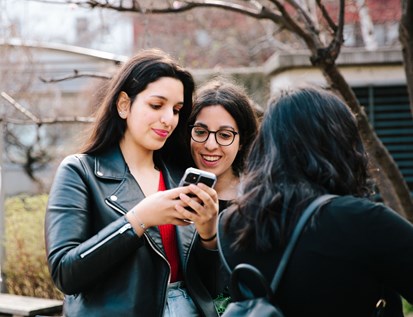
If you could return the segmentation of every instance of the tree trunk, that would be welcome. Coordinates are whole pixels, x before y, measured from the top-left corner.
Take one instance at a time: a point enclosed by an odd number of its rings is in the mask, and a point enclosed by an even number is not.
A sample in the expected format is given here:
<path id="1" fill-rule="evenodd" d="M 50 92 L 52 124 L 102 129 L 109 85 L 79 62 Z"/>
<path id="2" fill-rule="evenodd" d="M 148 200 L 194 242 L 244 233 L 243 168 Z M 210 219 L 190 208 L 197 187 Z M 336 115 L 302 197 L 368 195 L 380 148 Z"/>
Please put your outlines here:
<path id="1" fill-rule="evenodd" d="M 357 0 L 356 3 L 359 15 L 359 16 L 361 31 L 363 39 L 366 49 L 370 51 L 378 49 L 377 48 L 377 42 L 375 38 L 374 29 L 373 23 L 369 13 L 369 10 L 365 2 L 365 0 Z"/>
<path id="2" fill-rule="evenodd" d="M 411 222 L 413 222 L 413 202 L 406 182 L 392 157 L 375 132 L 373 128 L 370 124 L 367 116 L 350 87 L 338 69 L 336 63 L 324 63 L 321 60 L 319 65 L 325 77 L 333 89 L 339 93 L 343 98 L 355 114 L 357 118 L 360 133 L 367 151 L 370 157 L 370 161 L 373 166 L 373 170 L 372 175 L 375 179 L 380 192 L 385 203 L 399 213 L 404 216 Z"/>
<path id="3" fill-rule="evenodd" d="M 413 116 L 413 0 L 402 0 L 402 12 L 401 19 L 399 27 L 399 36 L 402 47 L 402 51 L 403 55 L 405 72 L 406 73 L 407 85 L 410 103 L 410 108 Z"/>

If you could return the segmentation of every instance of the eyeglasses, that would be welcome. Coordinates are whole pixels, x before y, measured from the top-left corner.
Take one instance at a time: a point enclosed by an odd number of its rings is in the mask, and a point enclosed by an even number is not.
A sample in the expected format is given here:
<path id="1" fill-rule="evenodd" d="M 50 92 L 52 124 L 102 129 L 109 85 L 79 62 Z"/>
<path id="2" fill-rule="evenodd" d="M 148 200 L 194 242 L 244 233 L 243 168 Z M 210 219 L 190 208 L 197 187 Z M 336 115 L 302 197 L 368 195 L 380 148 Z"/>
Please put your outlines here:
<path id="1" fill-rule="evenodd" d="M 204 127 L 195 125 L 190 125 L 192 126 L 189 126 L 191 130 L 191 139 L 198 143 L 203 143 L 207 141 L 211 133 L 213 133 L 215 137 L 216 142 L 220 145 L 223 146 L 228 146 L 232 144 L 237 134 L 239 134 L 240 133 L 234 131 L 225 129 L 221 129 L 216 131 L 211 131 Z"/>

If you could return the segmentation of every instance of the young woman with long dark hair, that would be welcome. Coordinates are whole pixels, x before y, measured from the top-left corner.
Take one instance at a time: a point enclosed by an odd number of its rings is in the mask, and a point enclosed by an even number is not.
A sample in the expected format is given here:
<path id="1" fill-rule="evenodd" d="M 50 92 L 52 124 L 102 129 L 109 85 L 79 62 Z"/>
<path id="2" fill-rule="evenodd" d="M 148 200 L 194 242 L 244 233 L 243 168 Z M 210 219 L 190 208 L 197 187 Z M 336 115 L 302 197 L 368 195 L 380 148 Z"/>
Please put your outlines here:
<path id="1" fill-rule="evenodd" d="M 317 211 L 304 230 L 288 263 L 274 300 L 286 316 L 355 317 L 375 316 L 376 304 L 385 300 L 385 316 L 403 317 L 400 295 L 413 304 L 413 225 L 383 204 L 373 203 L 369 198 L 372 193 L 372 183 L 368 176 L 368 157 L 358 132 L 356 118 L 342 100 L 325 90 L 307 87 L 283 92 L 269 103 L 246 164 L 245 174 L 242 178 L 240 195 L 219 218 L 219 245 L 232 270 L 238 263 L 248 263 L 257 267 L 270 282 L 287 242 L 302 212 L 311 201 L 323 194 L 339 195 Z"/>
<path id="2" fill-rule="evenodd" d="M 50 192 L 45 225 L 47 253 L 51 275 L 57 287 L 65 294 L 64 315 L 69 316 L 218 316 L 210 294 L 215 290 L 208 289 L 214 265 L 219 259 L 216 249 L 216 240 L 209 239 L 215 233 L 218 210 L 218 199 L 214 190 L 202 184 L 176 188 L 190 157 L 186 144 L 187 121 L 191 111 L 194 82 L 192 76 L 164 52 L 157 50 L 143 50 L 123 65 L 106 90 L 106 96 L 98 110 L 91 134 L 81 154 L 67 156 L 59 166 Z M 204 271 L 203 263 L 210 263 L 211 267 Z M 192 207 L 193 213 L 186 210 L 187 206 Z"/>

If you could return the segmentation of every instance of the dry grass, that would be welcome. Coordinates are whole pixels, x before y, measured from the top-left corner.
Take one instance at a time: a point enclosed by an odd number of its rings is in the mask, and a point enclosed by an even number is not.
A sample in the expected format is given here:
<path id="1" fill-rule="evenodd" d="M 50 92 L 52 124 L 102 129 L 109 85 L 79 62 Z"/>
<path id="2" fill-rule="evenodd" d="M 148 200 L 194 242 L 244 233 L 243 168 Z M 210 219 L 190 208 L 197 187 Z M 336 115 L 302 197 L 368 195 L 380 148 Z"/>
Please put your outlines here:
<path id="1" fill-rule="evenodd" d="M 3 270 L 5 277 L 5 283 L 8 293 L 20 295 L 33 296 L 43 298 L 60 299 L 63 297 L 53 284 L 49 274 L 45 253 L 44 232 L 44 219 L 47 200 L 47 195 L 33 196 L 20 195 L 6 199 L 5 204 L 5 250 L 6 258 Z"/>

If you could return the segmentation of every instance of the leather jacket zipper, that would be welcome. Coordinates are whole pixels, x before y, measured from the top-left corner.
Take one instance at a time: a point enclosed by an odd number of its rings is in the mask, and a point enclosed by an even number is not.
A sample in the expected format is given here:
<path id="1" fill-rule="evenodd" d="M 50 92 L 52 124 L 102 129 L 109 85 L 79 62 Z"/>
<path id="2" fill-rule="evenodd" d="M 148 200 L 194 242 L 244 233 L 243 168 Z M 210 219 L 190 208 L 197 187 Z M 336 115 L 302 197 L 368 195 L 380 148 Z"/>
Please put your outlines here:
<path id="1" fill-rule="evenodd" d="M 127 213 L 124 211 L 120 208 L 113 204 L 107 199 L 105 199 L 105 203 L 110 207 L 122 215 L 124 215 Z"/>
<path id="2" fill-rule="evenodd" d="M 144 236 L 146 236 L 146 240 L 147 240 L 150 247 L 163 259 L 164 259 L 167 264 L 169 268 L 169 271 L 167 285 L 165 289 L 163 300 L 163 306 L 162 304 L 163 310 L 162 308 L 162 313 L 165 311 L 166 301 L 168 285 L 169 285 L 171 277 L 171 267 L 168 261 L 164 255 L 159 251 L 154 243 L 150 237 L 149 237 L 145 231 Z"/>
<path id="3" fill-rule="evenodd" d="M 127 230 L 132 228 L 131 224 L 129 222 L 121 227 L 121 228 L 114 232 L 103 240 L 84 252 L 80 254 L 80 257 L 83 258 L 85 257 L 109 241 L 116 236 L 120 234 L 121 234 Z M 116 211 L 125 216 L 125 212 L 116 206 L 112 204 L 106 199 L 105 198 L 105 203 L 115 210 Z"/>
<path id="4" fill-rule="evenodd" d="M 122 234 L 127 230 L 132 228 L 131 224 L 130 223 L 126 223 L 120 228 L 104 239 L 89 249 L 79 255 L 81 256 L 79 257 L 83 258 L 85 257 L 112 239 L 116 236 Z"/>

